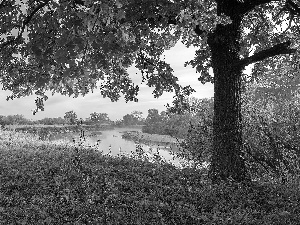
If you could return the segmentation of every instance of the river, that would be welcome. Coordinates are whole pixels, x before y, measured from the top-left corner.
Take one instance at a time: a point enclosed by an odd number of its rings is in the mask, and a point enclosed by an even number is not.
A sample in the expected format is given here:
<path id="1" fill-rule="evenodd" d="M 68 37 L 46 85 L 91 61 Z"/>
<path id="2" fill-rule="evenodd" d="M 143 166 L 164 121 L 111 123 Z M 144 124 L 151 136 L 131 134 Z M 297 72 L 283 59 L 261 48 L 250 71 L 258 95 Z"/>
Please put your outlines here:
<path id="1" fill-rule="evenodd" d="M 104 130 L 97 132 L 85 132 L 84 138 L 85 140 L 80 142 L 80 133 L 76 133 L 60 134 L 52 136 L 51 140 L 64 140 L 70 142 L 80 143 L 85 146 L 93 147 L 100 151 L 104 154 L 109 154 L 113 156 L 122 155 L 129 155 L 133 152 L 136 152 L 137 145 L 134 141 L 128 140 L 122 138 L 122 132 L 129 131 L 137 131 L 141 132 L 141 129 L 137 128 L 114 128 L 116 129 Z M 168 149 L 172 149 L 174 151 L 179 150 L 173 145 L 159 145 L 155 144 L 147 145 L 139 143 L 149 160 L 150 161 L 154 160 L 155 155 L 159 154 L 160 157 L 166 161 L 173 164 L 178 167 L 182 167 L 182 164 L 186 164 L 187 162 L 181 159 L 176 158 Z"/>

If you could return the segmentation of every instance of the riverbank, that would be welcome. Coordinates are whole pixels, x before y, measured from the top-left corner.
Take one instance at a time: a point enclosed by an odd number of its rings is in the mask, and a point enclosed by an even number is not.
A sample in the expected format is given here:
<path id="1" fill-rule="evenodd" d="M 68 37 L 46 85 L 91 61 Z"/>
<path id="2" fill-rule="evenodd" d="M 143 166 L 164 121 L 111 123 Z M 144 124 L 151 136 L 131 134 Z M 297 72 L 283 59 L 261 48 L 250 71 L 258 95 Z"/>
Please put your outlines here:
<path id="1" fill-rule="evenodd" d="M 178 145 L 181 141 L 182 143 L 183 139 L 179 139 L 172 137 L 168 135 L 151 134 L 145 133 L 138 131 L 126 131 L 122 133 L 122 138 L 130 140 L 141 143 L 147 144 L 152 143 L 166 145 Z"/>
<path id="2" fill-rule="evenodd" d="M 107 156 L 88 148 L 81 148 L 75 145 L 42 141 L 35 135 L 0 130 L 0 224 L 142 224 L 204 224 L 218 224 L 222 225 L 235 224 L 262 224 L 266 225 L 277 224 L 296 224 L 300 221 L 299 192 L 299 180 L 284 185 L 266 184 L 255 184 L 248 186 L 240 184 L 222 185 L 212 185 L 206 178 L 206 171 L 202 170 L 188 169 L 181 170 L 167 164 L 151 163 L 132 158 Z"/>

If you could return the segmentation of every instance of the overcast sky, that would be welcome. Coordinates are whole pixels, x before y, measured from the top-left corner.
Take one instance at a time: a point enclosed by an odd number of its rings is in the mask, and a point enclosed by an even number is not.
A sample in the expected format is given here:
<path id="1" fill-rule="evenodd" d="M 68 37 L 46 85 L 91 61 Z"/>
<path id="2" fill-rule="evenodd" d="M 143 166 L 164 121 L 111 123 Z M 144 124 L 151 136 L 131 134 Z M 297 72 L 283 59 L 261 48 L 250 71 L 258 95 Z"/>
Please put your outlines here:
<path id="1" fill-rule="evenodd" d="M 80 118 L 86 119 L 92 112 L 107 113 L 111 120 L 121 119 L 126 114 L 130 114 L 132 111 L 137 110 L 142 112 L 146 118 L 148 109 L 155 108 L 161 111 L 166 109 L 165 105 L 172 102 L 173 93 L 165 93 L 158 99 L 154 98 L 152 94 L 153 89 L 144 84 L 140 86 L 140 91 L 138 97 L 139 101 L 126 103 L 123 97 L 117 102 L 111 102 L 110 99 L 101 97 L 99 90 L 94 90 L 94 93 L 88 94 L 84 97 L 73 98 L 56 94 L 53 97 L 50 93 L 48 96 L 49 98 L 45 103 L 45 112 L 39 112 L 35 115 L 32 114 L 33 109 L 35 109 L 35 102 L 36 96 L 31 96 L 13 100 L 6 101 L 6 97 L 11 92 L 0 90 L 0 115 L 10 115 L 21 114 L 25 116 L 26 118 L 35 120 L 47 117 L 63 117 L 66 111 L 74 110 Z M 213 97 L 213 85 L 210 83 L 203 85 L 197 80 L 200 74 L 196 73 L 195 69 L 190 66 L 188 67 L 184 67 L 184 62 L 194 58 L 195 49 L 191 47 L 187 49 L 180 41 L 175 47 L 165 52 L 166 61 L 171 64 L 175 74 L 179 79 L 179 83 L 182 85 L 190 85 L 197 91 L 192 96 L 199 98 L 208 98 Z M 141 75 L 139 71 L 134 68 L 130 68 L 128 71 L 134 83 L 139 84 L 141 83 Z"/>

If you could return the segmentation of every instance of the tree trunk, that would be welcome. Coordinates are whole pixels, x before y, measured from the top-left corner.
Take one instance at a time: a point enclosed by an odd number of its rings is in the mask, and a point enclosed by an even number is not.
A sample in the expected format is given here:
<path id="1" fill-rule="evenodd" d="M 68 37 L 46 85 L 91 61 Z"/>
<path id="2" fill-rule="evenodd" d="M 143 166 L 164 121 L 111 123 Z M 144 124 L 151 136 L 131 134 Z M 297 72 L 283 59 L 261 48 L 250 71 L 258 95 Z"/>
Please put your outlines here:
<path id="1" fill-rule="evenodd" d="M 243 68 L 239 66 L 233 66 L 239 59 L 240 44 L 239 43 L 241 18 L 235 18 L 231 24 L 225 25 L 217 25 L 216 29 L 208 38 L 208 43 L 212 54 L 211 59 L 214 75 L 214 114 L 213 133 L 214 131 L 213 148 L 209 176 L 213 183 L 217 183 L 220 181 L 227 181 L 228 179 L 232 179 L 236 181 L 244 181 L 247 177 L 247 173 L 244 161 L 242 155 L 242 131 L 241 122 L 242 118 L 241 111 L 241 85 Z"/>

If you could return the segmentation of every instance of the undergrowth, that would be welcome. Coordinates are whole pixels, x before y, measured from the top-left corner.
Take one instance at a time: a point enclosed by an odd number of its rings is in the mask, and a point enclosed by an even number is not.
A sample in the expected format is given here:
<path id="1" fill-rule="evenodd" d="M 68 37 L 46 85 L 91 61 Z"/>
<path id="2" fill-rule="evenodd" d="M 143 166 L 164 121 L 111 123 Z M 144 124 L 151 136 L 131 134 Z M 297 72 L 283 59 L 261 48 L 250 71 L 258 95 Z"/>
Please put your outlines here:
<path id="1" fill-rule="evenodd" d="M 0 130 L 0 224 L 171 224 L 298 224 L 300 220 L 300 207 L 299 178 L 284 185 L 254 182 L 250 184 L 228 184 L 212 185 L 206 178 L 206 170 L 186 169 L 179 169 L 169 164 L 163 163 L 152 163 L 136 158 L 129 158 L 124 156 L 114 157 L 102 154 L 91 148 L 84 148 L 74 145 L 42 141 L 32 135 Z"/>

